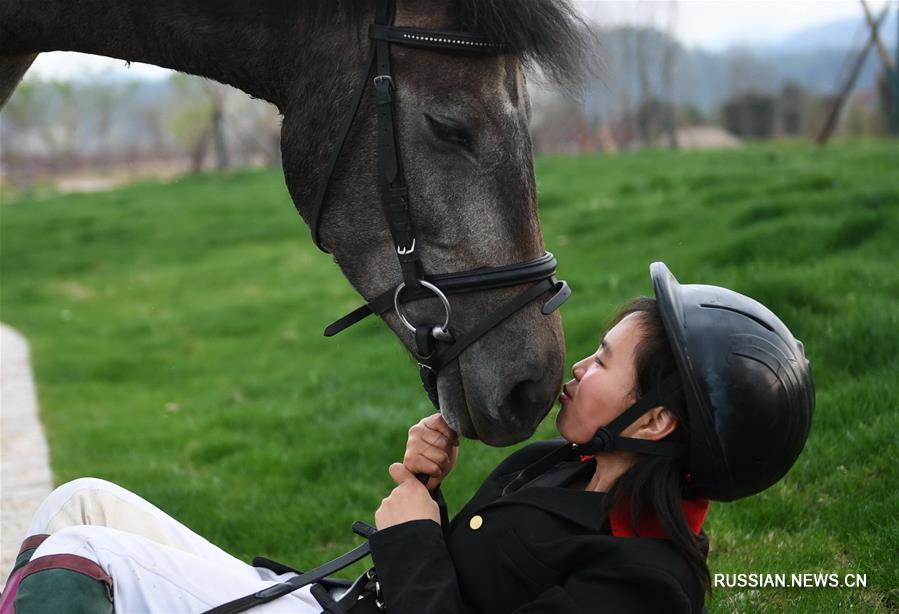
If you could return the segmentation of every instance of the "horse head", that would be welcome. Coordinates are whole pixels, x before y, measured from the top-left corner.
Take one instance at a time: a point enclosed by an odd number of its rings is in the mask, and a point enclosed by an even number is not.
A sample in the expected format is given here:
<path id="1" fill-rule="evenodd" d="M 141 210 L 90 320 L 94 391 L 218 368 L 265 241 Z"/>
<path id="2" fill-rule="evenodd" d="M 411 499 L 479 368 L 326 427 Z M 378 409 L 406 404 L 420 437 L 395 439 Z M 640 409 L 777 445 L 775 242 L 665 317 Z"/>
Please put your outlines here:
<path id="1" fill-rule="evenodd" d="M 577 45 L 577 21 L 566 4 L 555 1 L 479 3 L 441 0 L 408 0 L 399 2 L 394 21 L 395 26 L 433 31 L 474 31 L 505 44 L 505 52 L 484 54 L 455 53 L 438 49 L 391 46 L 395 125 L 400 159 L 408 189 L 408 205 L 422 267 L 429 273 L 448 273 L 534 261 L 546 252 L 539 225 L 531 140 L 528 131 L 529 105 L 525 71 L 527 61 L 545 59 L 551 68 L 559 68 Z M 354 87 L 368 50 L 368 28 L 373 15 L 365 13 L 334 15 L 320 41 L 319 55 L 331 61 L 305 65 L 303 84 L 283 110 L 282 149 L 286 179 L 297 207 L 355 288 L 368 301 L 391 290 L 403 279 L 395 245 L 382 211 L 379 192 L 376 96 L 371 86 L 364 94 L 330 178 L 323 165 L 338 146 L 340 120 L 352 113 Z M 440 409 L 449 424 L 463 435 L 494 445 L 507 445 L 529 437 L 552 406 L 560 387 L 565 358 L 562 325 L 557 311 L 547 315 L 538 299 L 505 319 L 441 369 L 436 382 Z M 470 331 L 487 314 L 496 311 L 522 291 L 523 285 L 478 291 L 451 297 L 454 331 Z M 407 305 L 406 314 L 412 322 L 443 320 L 445 308 L 433 297 Z M 381 316 L 410 351 L 416 349 L 414 336 L 392 308 Z M 323 190 L 325 194 L 320 215 L 310 205 Z"/>
<path id="2" fill-rule="evenodd" d="M 41 4 L 23 0 L 0 3 L 0 101 L 5 101 L 39 52 L 66 49 L 149 63 L 214 79 L 276 104 L 283 115 L 282 149 L 285 178 L 294 203 L 355 288 L 368 300 L 383 295 L 404 279 L 397 257 L 412 248 L 393 242 L 381 205 L 375 88 L 368 87 L 344 141 L 341 117 L 354 114 L 356 85 L 371 49 L 369 27 L 388 1 L 392 26 L 468 33 L 502 43 L 502 52 L 483 54 L 390 44 L 392 125 L 408 192 L 403 196 L 414 231 L 417 266 L 430 275 L 536 262 L 545 252 L 539 228 L 531 143 L 528 133 L 529 107 L 524 68 L 531 63 L 562 79 L 574 73 L 583 48 L 582 24 L 566 0 L 412 0 L 356 2 L 264 0 L 260 3 L 199 3 L 189 0 Z M 492 326 L 440 369 L 434 388 L 444 417 L 462 434 L 498 446 L 529 437 L 552 405 L 560 385 L 565 355 L 559 313 L 546 314 L 545 300 L 534 300 Z M 452 297 L 452 333 L 464 336 L 529 286 L 495 285 Z M 407 319 L 417 323 L 442 320 L 445 306 L 432 298 L 406 304 Z M 421 346 L 393 310 L 378 312 L 408 348 Z"/>

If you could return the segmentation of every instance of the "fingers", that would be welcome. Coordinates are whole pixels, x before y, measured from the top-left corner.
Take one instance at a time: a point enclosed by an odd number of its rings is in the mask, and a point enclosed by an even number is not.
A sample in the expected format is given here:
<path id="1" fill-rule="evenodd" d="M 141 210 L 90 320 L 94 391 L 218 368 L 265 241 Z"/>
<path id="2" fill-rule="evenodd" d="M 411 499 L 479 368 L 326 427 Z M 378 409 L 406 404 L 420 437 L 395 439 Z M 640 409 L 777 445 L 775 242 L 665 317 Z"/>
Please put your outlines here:
<path id="1" fill-rule="evenodd" d="M 407 447 L 415 449 L 423 449 L 427 447 L 433 447 L 449 453 L 452 448 L 459 445 L 458 435 L 448 427 L 439 413 L 424 419 L 411 427 L 408 432 L 408 440 Z"/>
<path id="2" fill-rule="evenodd" d="M 392 463 L 388 470 L 391 477 L 397 485 L 401 485 L 406 482 L 411 481 L 417 481 L 415 475 L 401 463 Z"/>
<path id="3" fill-rule="evenodd" d="M 448 472 L 451 467 L 450 458 L 447 454 L 437 451 L 429 450 L 418 453 L 407 450 L 403 460 L 404 465 L 408 470 L 414 474 L 425 473 L 433 477 L 442 477 Z"/>
<path id="4" fill-rule="evenodd" d="M 421 420 L 408 429 L 408 438 L 403 463 L 412 474 L 426 474 L 432 477 L 427 486 L 429 490 L 435 488 L 440 482 L 452 469 L 458 455 L 459 437 L 448 425 L 438 412 Z"/>
<path id="5" fill-rule="evenodd" d="M 426 428 L 417 430 L 409 436 L 422 442 L 439 449 L 448 450 L 457 444 L 440 432 L 431 430 Z"/>
<path id="6" fill-rule="evenodd" d="M 427 491 L 408 470 L 398 463 L 394 463 L 389 469 L 390 476 L 399 484 L 382 500 L 380 507 L 375 512 L 376 525 L 379 530 L 401 523 L 421 519 L 430 519 L 440 525 L 440 512 L 437 503 L 433 501 Z"/>
<path id="7" fill-rule="evenodd" d="M 429 430 L 438 432 L 452 444 L 450 445 L 458 445 L 459 441 L 458 435 L 454 430 L 450 428 L 443 417 L 439 412 L 425 418 L 419 423 Z"/>

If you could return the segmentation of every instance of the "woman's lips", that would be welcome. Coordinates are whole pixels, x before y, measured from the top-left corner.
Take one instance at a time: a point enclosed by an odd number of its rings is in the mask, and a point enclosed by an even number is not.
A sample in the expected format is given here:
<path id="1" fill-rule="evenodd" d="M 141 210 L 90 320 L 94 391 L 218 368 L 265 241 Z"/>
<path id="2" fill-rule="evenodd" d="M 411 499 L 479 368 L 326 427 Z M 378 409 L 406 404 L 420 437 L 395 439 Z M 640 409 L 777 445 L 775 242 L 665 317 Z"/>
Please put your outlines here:
<path id="1" fill-rule="evenodd" d="M 567 384 L 563 386 L 562 391 L 560 395 L 560 402 L 563 401 L 570 401 L 572 397 L 571 393 L 570 393 L 568 388 L 568 384 Z"/>

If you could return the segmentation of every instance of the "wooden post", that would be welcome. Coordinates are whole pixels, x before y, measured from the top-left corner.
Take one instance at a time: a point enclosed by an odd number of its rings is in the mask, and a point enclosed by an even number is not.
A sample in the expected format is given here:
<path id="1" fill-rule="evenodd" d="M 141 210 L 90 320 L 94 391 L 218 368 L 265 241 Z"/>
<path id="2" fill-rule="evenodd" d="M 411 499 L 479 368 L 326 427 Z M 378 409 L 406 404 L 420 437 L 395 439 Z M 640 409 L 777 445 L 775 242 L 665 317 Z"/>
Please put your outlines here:
<path id="1" fill-rule="evenodd" d="M 865 46 L 859 54 L 847 78 L 834 97 L 833 103 L 816 139 L 817 144 L 824 145 L 829 139 L 837 125 L 844 103 L 849 96 L 870 50 L 874 46 L 878 29 L 885 19 L 889 11 L 889 4 L 881 12 L 875 23 L 871 25 L 871 33 Z"/>
<path id="2" fill-rule="evenodd" d="M 895 53 L 896 53 L 895 61 L 891 70 L 890 69 L 888 75 L 891 85 L 891 105 L 890 122 L 891 134 L 899 136 L 899 5 L 897 5 L 896 12 L 896 18 L 897 36 Z"/>

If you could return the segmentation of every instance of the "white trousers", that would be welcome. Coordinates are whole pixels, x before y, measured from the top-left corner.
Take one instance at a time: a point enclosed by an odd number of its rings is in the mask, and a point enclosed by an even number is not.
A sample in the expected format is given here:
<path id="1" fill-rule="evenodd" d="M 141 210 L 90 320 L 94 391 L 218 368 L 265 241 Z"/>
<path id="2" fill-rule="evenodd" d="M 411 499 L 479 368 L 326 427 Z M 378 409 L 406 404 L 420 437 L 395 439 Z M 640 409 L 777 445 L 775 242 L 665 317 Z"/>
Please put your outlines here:
<path id="1" fill-rule="evenodd" d="M 297 575 L 292 573 L 280 575 L 263 568 L 255 568 L 228 554 L 137 495 L 110 482 L 93 478 L 83 478 L 61 485 L 46 498 L 34 516 L 27 535 L 50 534 L 36 550 L 31 560 L 54 554 L 74 554 L 95 562 L 112 577 L 114 606 L 117 614 L 201 612 Z M 254 609 L 250 613 L 288 612 L 304 614 L 320 614 L 322 609 L 306 587 Z"/>

